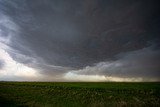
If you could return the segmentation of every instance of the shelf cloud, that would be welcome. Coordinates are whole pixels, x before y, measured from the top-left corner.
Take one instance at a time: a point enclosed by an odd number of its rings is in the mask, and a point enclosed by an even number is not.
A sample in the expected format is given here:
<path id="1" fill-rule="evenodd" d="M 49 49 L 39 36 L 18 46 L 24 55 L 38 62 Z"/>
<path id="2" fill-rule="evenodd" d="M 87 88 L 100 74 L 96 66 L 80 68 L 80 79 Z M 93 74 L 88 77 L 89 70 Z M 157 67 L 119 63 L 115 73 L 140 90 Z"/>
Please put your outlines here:
<path id="1" fill-rule="evenodd" d="M 18 71 L 7 68 L 10 63 L 14 68 L 18 68 L 16 64 L 11 64 L 11 61 L 18 64 L 23 65 L 18 72 L 24 72 L 28 69 L 26 72 L 34 72 L 32 76 L 30 76 L 32 80 L 43 81 L 88 81 L 86 76 L 90 76 L 89 81 L 114 81 L 117 77 L 116 81 L 130 81 L 134 80 L 143 81 L 153 81 L 151 80 L 159 81 L 160 73 L 160 50 L 159 46 L 160 40 L 159 36 L 160 32 L 159 27 L 160 29 L 159 0 L 150 0 L 119 0 L 115 1 L 109 0 L 54 0 L 8 0 L 6 1 L 0 0 L 0 54 L 1 52 L 0 61 L 0 69 L 1 73 L 0 80 L 14 80 L 17 78 L 16 80 L 23 80 L 23 75 L 10 75 L 13 73 Z M 2 78 L 5 72 L 9 72 L 4 76 L 7 78 Z M 28 75 L 24 80 L 29 80 Z M 10 57 L 10 60 L 6 59 Z M 125 78 L 131 78 L 130 80 Z"/>
<path id="2" fill-rule="evenodd" d="M 157 80 L 158 82 L 160 74 L 159 70 L 160 68 L 159 66 L 160 62 L 160 51 L 153 48 L 156 46 L 152 46 L 150 47 L 144 48 L 140 50 L 132 51 L 134 52 L 122 53 L 118 55 L 117 54 L 118 60 L 105 62 L 100 62 L 93 66 L 88 66 L 82 69 L 77 70 L 73 70 L 66 74 L 68 76 L 70 75 L 68 74 L 79 76 L 83 76 L 85 75 L 90 76 L 97 75 L 103 76 L 107 77 L 102 80 L 106 82 L 107 78 L 115 78 L 115 82 L 116 80 L 116 78 L 124 78 L 121 80 L 125 81 L 132 80 L 136 81 L 137 78 L 141 78 L 141 81 Z M 130 78 L 131 79 L 126 79 L 126 78 Z M 76 77 L 71 77 L 74 78 Z"/>

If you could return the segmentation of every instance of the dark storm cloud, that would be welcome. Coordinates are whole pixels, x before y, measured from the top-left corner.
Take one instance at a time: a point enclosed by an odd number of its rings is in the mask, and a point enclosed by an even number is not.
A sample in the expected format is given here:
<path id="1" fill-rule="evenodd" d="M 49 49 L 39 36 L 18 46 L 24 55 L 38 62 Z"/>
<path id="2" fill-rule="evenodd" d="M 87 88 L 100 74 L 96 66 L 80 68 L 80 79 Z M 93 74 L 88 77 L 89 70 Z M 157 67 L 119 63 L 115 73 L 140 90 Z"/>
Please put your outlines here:
<path id="1" fill-rule="evenodd" d="M 0 1 L 0 12 L 16 25 L 18 28 L 17 30 L 11 29 L 13 34 L 8 45 L 14 50 L 8 51 L 11 56 L 15 60 L 19 62 L 38 69 L 43 73 L 50 74 L 62 74 L 72 69 L 80 69 L 86 66 L 105 61 L 117 61 L 121 60 L 115 56 L 119 54 L 131 51 L 139 50 L 151 45 L 147 41 L 154 41 L 154 44 L 158 44 L 159 40 L 160 29 L 160 17 L 159 12 L 160 12 L 158 0 L 119 0 L 115 1 L 111 0 L 47 0 L 8 0 L 6 1 Z M 3 27 L 3 22 L 0 27 L 1 29 L 5 29 L 3 34 L 7 34 L 9 28 Z"/>
<path id="2" fill-rule="evenodd" d="M 88 66 L 83 69 L 76 71 L 72 70 L 74 71 L 71 72 L 83 75 L 104 75 L 107 77 L 122 77 L 126 78 L 131 77 L 129 78 L 135 77 L 133 78 L 140 77 L 146 80 L 149 79 L 155 79 L 159 80 L 160 74 L 160 50 L 156 50 L 155 47 L 157 46 L 153 46 L 152 44 L 152 46 L 138 50 L 126 53 L 122 53 L 118 55 L 117 54 L 118 60 L 114 61 L 102 62 L 99 63 L 94 66 Z"/>

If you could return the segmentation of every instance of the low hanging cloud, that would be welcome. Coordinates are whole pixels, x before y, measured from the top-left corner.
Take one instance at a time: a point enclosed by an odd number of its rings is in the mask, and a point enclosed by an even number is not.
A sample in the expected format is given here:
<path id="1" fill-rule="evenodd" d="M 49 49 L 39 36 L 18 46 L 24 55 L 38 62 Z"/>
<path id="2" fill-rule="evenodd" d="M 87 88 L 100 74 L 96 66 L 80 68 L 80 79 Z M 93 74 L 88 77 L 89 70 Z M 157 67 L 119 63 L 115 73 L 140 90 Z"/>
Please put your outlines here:
<path id="1" fill-rule="evenodd" d="M 106 78 L 101 80 L 106 81 L 114 80 L 116 77 L 115 82 L 117 78 L 121 78 L 120 81 L 130 81 L 128 80 L 137 81 L 135 80 L 142 81 L 147 81 L 151 80 L 155 81 L 159 81 L 160 73 L 160 50 L 155 49 L 155 46 L 151 46 L 151 47 L 144 48 L 140 50 L 130 52 L 126 53 L 122 53 L 118 55 L 117 56 L 118 60 L 112 61 L 101 62 L 97 64 L 94 65 L 96 66 L 88 66 L 83 69 L 70 71 L 69 74 L 77 76 L 77 78 L 79 74 L 79 77 L 86 75 L 87 75 L 86 78 L 94 75 L 105 76 Z M 66 75 L 68 75 L 67 73 Z M 74 78 L 73 76 L 72 78 Z M 100 78 L 102 78 L 101 76 Z M 95 79 L 96 81 L 96 78 Z M 94 79 L 93 80 L 94 82 Z"/>

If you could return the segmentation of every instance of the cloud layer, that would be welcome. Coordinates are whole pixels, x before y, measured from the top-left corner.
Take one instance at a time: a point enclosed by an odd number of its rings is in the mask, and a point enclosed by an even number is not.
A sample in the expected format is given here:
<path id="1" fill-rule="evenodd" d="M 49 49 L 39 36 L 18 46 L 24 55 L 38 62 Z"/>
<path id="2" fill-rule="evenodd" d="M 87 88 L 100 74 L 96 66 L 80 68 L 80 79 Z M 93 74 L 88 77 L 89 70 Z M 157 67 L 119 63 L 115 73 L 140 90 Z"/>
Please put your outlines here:
<path id="1" fill-rule="evenodd" d="M 157 79 L 159 76 L 159 68 L 160 64 L 159 59 L 159 48 L 160 20 L 158 0 L 150 1 L 152 0 L 139 0 L 141 1 L 133 0 L 123 0 L 119 1 L 105 0 L 68 0 L 70 1 L 62 0 L 33 0 L 8 0 L 6 1 L 0 0 L 0 49 L 6 52 L 11 59 L 16 62 L 32 69 L 35 69 L 37 73 L 44 76 L 43 80 L 65 80 L 68 73 L 74 73 L 77 75 L 92 75 L 92 81 L 95 75 L 102 76 L 111 76 L 123 78 L 134 78 Z M 8 63 L 5 59 L 0 60 L 0 69 L 4 68 Z M 13 71 L 8 69 L 7 71 Z"/>
<path id="2" fill-rule="evenodd" d="M 158 80 L 159 82 L 160 72 L 160 50 L 155 50 L 153 45 L 150 47 L 141 49 L 141 50 L 134 51 L 117 55 L 118 59 L 119 60 L 114 61 L 102 62 L 99 63 L 94 66 L 88 66 L 84 68 L 83 69 L 70 71 L 68 75 L 67 73 L 67 77 L 70 74 L 79 76 L 86 75 L 99 75 L 107 77 L 102 81 L 108 80 L 106 79 L 108 78 L 115 78 L 115 82 L 116 80 L 116 78 L 123 78 L 122 81 L 129 80 L 135 80 L 139 78 L 141 78 L 141 81 Z M 72 78 L 74 78 L 73 76 Z M 131 79 L 128 79 L 129 78 Z"/>

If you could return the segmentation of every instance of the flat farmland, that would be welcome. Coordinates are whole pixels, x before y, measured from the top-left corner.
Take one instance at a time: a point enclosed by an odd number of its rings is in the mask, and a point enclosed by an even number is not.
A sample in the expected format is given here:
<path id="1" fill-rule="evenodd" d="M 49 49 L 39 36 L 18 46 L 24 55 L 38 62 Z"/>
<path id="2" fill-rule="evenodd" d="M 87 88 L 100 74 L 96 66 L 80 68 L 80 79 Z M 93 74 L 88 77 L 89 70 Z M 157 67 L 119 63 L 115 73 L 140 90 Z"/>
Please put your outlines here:
<path id="1" fill-rule="evenodd" d="M 113 82 L 0 82 L 0 107 L 129 107 L 160 107 L 160 83 L 158 82 L 146 82 L 136 83 L 128 82 L 130 83 L 118 82 L 119 83 Z"/>

